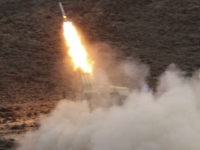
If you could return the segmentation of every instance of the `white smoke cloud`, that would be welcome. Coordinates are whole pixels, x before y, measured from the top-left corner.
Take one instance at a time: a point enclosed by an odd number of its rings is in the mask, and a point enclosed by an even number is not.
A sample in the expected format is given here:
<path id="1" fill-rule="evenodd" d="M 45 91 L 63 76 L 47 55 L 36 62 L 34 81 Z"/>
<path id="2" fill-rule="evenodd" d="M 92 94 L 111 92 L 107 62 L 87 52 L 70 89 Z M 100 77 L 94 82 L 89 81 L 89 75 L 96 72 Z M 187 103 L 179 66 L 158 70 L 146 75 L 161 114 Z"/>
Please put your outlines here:
<path id="1" fill-rule="evenodd" d="M 181 72 L 176 69 L 169 69 L 160 77 L 160 81 L 157 89 L 155 93 L 151 92 L 144 92 L 140 90 L 134 90 L 128 97 L 122 106 L 113 106 L 109 108 L 99 108 L 90 113 L 90 111 L 87 102 L 75 102 L 64 100 L 60 101 L 55 110 L 47 117 L 41 119 L 41 127 L 36 131 L 27 133 L 24 138 L 20 143 L 19 150 L 162 150 L 200 150 L 200 111 L 199 107 L 200 101 L 200 80 L 198 77 L 186 78 Z"/>

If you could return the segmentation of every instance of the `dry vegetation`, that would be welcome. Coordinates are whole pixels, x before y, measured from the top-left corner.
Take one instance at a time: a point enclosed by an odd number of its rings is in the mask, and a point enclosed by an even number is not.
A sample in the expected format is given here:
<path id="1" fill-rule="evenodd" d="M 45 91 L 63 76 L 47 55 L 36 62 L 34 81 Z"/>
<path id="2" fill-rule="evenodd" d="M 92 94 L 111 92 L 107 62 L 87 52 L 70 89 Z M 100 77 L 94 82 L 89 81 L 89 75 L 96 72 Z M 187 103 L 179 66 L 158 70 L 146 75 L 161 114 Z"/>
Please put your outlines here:
<path id="1" fill-rule="evenodd" d="M 73 75 L 71 67 L 63 63 L 63 54 L 64 52 L 62 34 L 62 20 L 57 2 L 50 0 L 5 0 L 0 2 L 0 132 L 0 136 L 8 133 L 21 132 L 37 127 L 35 119 L 38 115 L 48 113 L 51 108 L 55 105 L 56 101 L 62 97 L 63 90 L 69 92 L 73 89 L 71 79 Z M 78 26 L 88 41 L 92 43 L 99 42 L 105 42 L 116 48 L 116 53 L 121 53 L 116 58 L 120 60 L 129 59 L 137 59 L 151 66 L 151 76 L 149 80 L 152 86 L 156 83 L 156 77 L 171 63 L 177 63 L 181 68 L 189 73 L 200 67 L 200 0 L 117 0 L 113 1 L 107 0 L 62 0 L 67 14 L 72 21 Z M 8 149 L 13 147 L 14 140 L 0 138 L 0 149 Z"/>

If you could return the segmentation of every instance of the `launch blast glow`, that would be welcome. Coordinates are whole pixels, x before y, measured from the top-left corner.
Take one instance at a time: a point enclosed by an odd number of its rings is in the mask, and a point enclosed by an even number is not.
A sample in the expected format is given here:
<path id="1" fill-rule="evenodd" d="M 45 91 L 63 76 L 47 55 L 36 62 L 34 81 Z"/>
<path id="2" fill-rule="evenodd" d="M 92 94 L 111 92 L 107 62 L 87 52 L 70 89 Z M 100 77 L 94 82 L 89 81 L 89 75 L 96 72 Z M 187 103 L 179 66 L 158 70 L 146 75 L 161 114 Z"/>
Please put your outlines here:
<path id="1" fill-rule="evenodd" d="M 67 21 L 63 23 L 64 35 L 66 42 L 67 45 L 69 49 L 69 54 L 72 59 L 73 62 L 75 66 L 75 69 L 80 69 L 85 73 L 92 73 L 92 66 L 89 61 L 88 56 L 88 54 L 84 46 L 81 42 L 80 38 L 77 31 L 75 27 L 72 23 L 72 22 Z"/>
<path id="2" fill-rule="evenodd" d="M 68 21 L 67 18 L 67 17 L 62 4 L 63 3 L 59 2 L 59 6 L 63 17 L 63 25 L 64 37 L 69 50 L 69 54 L 72 59 L 72 60 L 74 64 L 74 68 L 76 69 L 80 69 L 83 73 L 87 73 L 91 74 L 92 72 L 92 65 L 89 60 L 87 51 L 86 50 L 86 49 L 82 43 L 79 35 L 75 27 L 72 22 Z"/>

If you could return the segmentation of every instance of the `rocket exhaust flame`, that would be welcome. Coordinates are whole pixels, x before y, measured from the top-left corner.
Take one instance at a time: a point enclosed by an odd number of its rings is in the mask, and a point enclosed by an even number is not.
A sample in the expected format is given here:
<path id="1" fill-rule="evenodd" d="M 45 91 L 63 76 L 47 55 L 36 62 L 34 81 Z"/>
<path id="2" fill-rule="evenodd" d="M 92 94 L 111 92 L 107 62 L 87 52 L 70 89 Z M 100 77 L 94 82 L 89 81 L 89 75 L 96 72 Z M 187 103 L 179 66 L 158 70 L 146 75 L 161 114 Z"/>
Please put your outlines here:
<path id="1" fill-rule="evenodd" d="M 82 83 L 82 99 L 84 99 L 86 94 L 88 90 L 93 90 L 93 88 L 92 83 L 93 85 L 92 76 L 92 66 L 91 62 L 88 57 L 88 53 L 87 53 L 86 49 L 81 41 L 80 37 L 74 25 L 68 20 L 62 4 L 63 3 L 59 2 L 59 6 L 63 17 L 63 30 L 64 36 L 68 49 L 68 53 L 72 59 L 73 65 L 74 63 L 74 68 L 75 70 L 79 69 L 80 71 L 80 75 Z"/>
<path id="2" fill-rule="evenodd" d="M 67 18 L 66 14 L 63 7 L 62 3 L 59 0 L 59 5 L 63 18 L 64 21 L 63 24 L 64 35 L 66 43 L 69 49 L 69 54 L 72 59 L 73 62 L 75 66 L 74 68 L 76 69 L 80 69 L 83 73 L 87 73 L 91 74 L 92 72 L 92 66 L 89 61 L 88 56 L 88 54 L 84 46 L 81 42 L 80 37 L 75 27 L 72 23 L 73 22 L 68 21 Z"/>
<path id="3" fill-rule="evenodd" d="M 81 42 L 80 37 L 75 27 L 72 23 L 73 22 L 65 21 L 63 24 L 64 34 L 65 40 L 67 45 L 69 49 L 69 54 L 72 59 L 73 62 L 75 66 L 74 68 L 77 69 L 79 69 L 85 73 L 92 73 L 92 66 L 89 60 L 87 51 L 86 50 L 84 46 Z"/>
<path id="4" fill-rule="evenodd" d="M 83 73 L 87 73 L 91 74 L 92 72 L 92 66 L 89 61 L 88 56 L 88 54 L 84 46 L 81 42 L 80 37 L 75 27 L 72 23 L 73 22 L 68 21 L 67 18 L 66 14 L 63 7 L 62 3 L 59 0 L 59 5 L 63 18 L 64 22 L 63 23 L 63 28 L 65 40 L 67 45 L 69 49 L 69 54 L 72 59 L 73 62 L 75 67 L 73 68 L 78 69 L 80 69 Z"/>

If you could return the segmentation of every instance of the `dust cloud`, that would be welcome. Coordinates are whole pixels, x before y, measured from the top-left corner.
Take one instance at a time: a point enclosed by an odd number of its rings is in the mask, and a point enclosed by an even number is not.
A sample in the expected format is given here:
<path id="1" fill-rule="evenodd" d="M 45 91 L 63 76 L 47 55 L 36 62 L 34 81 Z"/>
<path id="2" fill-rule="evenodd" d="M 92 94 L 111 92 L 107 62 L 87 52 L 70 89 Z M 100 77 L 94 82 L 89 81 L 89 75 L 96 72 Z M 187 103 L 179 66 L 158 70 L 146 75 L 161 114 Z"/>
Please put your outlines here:
<path id="1" fill-rule="evenodd" d="M 41 127 L 36 131 L 28 132 L 20 143 L 18 150 L 162 150 L 200 150 L 200 85 L 199 72 L 194 73 L 194 77 L 187 77 L 178 68 L 171 66 L 161 75 L 156 91 L 152 92 L 151 90 L 146 91 L 138 89 L 133 89 L 127 98 L 121 106 L 114 105 L 108 108 L 98 108 L 90 112 L 88 105 L 86 101 L 74 102 L 73 101 L 61 100 L 57 106 L 48 117 L 42 118 L 40 121 Z"/>

